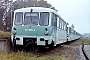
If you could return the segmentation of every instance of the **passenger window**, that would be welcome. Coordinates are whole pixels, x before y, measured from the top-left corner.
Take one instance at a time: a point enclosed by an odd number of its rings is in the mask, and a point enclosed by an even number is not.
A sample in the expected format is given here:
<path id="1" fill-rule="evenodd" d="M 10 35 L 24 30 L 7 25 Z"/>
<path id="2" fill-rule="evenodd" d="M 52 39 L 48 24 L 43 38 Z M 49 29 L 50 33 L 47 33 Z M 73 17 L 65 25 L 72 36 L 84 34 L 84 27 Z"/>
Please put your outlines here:
<path id="1" fill-rule="evenodd" d="M 59 28 L 60 23 L 59 22 L 59 17 L 57 17 L 57 27 Z"/>
<path id="2" fill-rule="evenodd" d="M 68 32 L 68 27 L 66 27 L 66 31 Z"/>
<path id="3" fill-rule="evenodd" d="M 75 30 L 74 33 L 75 35 Z"/>
<path id="4" fill-rule="evenodd" d="M 62 20 L 62 28 L 63 30 L 63 25 L 64 25 Z"/>
<path id="5" fill-rule="evenodd" d="M 69 33 L 71 33 L 71 28 L 69 26 Z"/>
<path id="6" fill-rule="evenodd" d="M 62 20 L 60 20 L 60 24 L 61 24 L 60 26 L 62 30 L 62 21 Z"/>
<path id="7" fill-rule="evenodd" d="M 60 18 L 60 29 L 62 29 L 62 22 Z"/>
<path id="8" fill-rule="evenodd" d="M 64 30 L 66 30 L 66 24 L 64 22 Z"/>
<path id="9" fill-rule="evenodd" d="M 63 31 L 64 29 L 64 21 L 63 23 Z"/>
<path id="10" fill-rule="evenodd" d="M 63 31 L 64 29 L 64 21 L 63 23 Z"/>
<path id="11" fill-rule="evenodd" d="M 65 30 L 65 29 L 64 26 L 65 28 L 65 23 L 63 21 L 63 30 Z"/>
<path id="12" fill-rule="evenodd" d="M 60 27 L 60 17 L 59 19 L 59 29 Z"/>
<path id="13" fill-rule="evenodd" d="M 73 29 L 71 29 L 71 33 L 73 34 Z"/>

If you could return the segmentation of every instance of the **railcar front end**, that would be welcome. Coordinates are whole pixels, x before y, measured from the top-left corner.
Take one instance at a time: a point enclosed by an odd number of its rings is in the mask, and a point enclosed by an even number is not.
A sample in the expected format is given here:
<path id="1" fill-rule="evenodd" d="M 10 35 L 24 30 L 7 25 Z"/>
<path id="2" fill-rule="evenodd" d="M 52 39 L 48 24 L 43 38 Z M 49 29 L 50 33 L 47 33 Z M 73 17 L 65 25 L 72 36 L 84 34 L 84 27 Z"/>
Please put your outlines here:
<path id="1" fill-rule="evenodd" d="M 54 27 L 50 26 L 51 20 L 50 19 L 51 15 L 50 17 L 51 13 L 47 12 L 16 12 L 15 11 L 13 24 L 11 37 L 12 39 L 12 43 L 14 43 L 16 45 L 21 45 L 25 46 L 32 45 L 43 46 L 47 46 L 51 44 L 53 37 L 53 28 Z"/>

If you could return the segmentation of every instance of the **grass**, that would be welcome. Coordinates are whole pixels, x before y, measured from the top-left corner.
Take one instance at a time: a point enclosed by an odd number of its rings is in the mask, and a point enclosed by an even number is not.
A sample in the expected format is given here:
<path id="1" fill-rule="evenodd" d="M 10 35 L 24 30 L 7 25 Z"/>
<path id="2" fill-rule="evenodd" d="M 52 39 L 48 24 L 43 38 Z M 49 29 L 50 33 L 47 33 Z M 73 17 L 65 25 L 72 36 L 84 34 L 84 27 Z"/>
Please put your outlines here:
<path id="1" fill-rule="evenodd" d="M 19 52 L 0 52 L 0 60 L 25 60 L 29 59 L 34 56 L 32 53 Z"/>
<path id="2" fill-rule="evenodd" d="M 79 39 L 73 42 L 71 42 L 71 45 L 73 46 L 77 45 L 75 46 L 80 45 L 81 45 L 83 40 L 83 38 Z"/>
<path id="3" fill-rule="evenodd" d="M 86 38 L 80 38 L 80 39 L 74 42 L 74 44 L 78 44 L 76 45 L 81 44 L 82 44 L 83 41 L 83 44 L 88 44 L 86 45 L 90 44 L 90 39 Z"/>
<path id="4" fill-rule="evenodd" d="M 65 56 L 61 54 L 57 55 L 54 55 L 50 56 L 46 55 L 38 57 L 36 57 L 36 55 L 32 53 L 28 52 L 30 53 L 26 53 L 21 51 L 22 52 L 0 52 L 0 60 L 62 60 L 64 56 L 65 59 Z"/>
<path id="5" fill-rule="evenodd" d="M 84 38 L 83 43 L 84 41 L 84 45 L 90 45 L 90 39 L 86 38 Z"/>
<path id="6" fill-rule="evenodd" d="M 51 56 L 43 56 L 35 59 L 38 60 L 62 60 L 62 57 L 58 55 L 55 55 Z"/>
<path id="7" fill-rule="evenodd" d="M 5 37 L 10 37 L 10 32 L 8 32 L 0 31 L 0 38 Z"/>

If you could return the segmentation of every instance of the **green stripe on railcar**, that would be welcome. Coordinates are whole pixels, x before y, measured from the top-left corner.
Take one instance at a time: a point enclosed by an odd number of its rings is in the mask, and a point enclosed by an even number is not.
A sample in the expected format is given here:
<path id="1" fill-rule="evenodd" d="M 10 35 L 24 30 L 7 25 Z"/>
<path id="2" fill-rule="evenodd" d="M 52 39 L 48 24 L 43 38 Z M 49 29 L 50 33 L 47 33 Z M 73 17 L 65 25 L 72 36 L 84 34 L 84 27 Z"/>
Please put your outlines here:
<path id="1" fill-rule="evenodd" d="M 26 36 L 51 36 L 52 32 L 53 32 L 52 27 L 48 26 L 15 26 L 17 34 L 16 32 L 16 35 L 18 35 L 21 36 L 19 35 Z M 50 34 L 46 35 L 44 34 L 45 30 L 45 28 L 47 28 L 49 33 Z"/>

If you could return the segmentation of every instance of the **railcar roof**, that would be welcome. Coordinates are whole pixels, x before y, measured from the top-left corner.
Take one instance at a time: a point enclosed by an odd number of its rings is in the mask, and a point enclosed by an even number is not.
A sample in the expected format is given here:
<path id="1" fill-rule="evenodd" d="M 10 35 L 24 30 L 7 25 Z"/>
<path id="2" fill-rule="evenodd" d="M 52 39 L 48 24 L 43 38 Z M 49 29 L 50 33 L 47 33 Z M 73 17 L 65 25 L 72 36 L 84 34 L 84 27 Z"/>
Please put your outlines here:
<path id="1" fill-rule="evenodd" d="M 15 12 L 30 12 L 31 10 L 32 8 L 33 10 L 33 12 L 57 12 L 54 10 L 49 8 L 39 7 L 26 7 L 28 8 L 23 8 L 15 10 Z"/>

